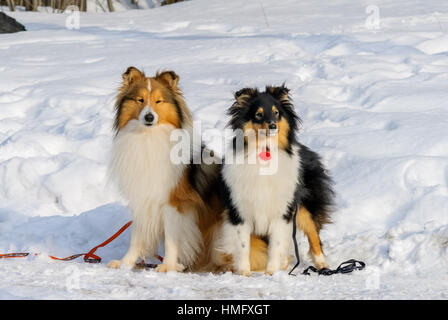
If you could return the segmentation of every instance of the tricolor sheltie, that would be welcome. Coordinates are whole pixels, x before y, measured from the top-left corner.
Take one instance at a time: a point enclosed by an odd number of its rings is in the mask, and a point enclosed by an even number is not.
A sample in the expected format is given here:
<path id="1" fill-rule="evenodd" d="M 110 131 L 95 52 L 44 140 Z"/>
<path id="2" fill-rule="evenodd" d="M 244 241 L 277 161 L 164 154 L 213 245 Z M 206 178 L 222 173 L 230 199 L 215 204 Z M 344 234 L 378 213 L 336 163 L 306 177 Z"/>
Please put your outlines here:
<path id="1" fill-rule="evenodd" d="M 113 144 L 109 169 L 109 174 L 116 182 L 122 195 L 128 200 L 133 220 L 130 245 L 128 251 L 121 260 L 114 260 L 109 263 L 109 267 L 116 268 L 123 266 L 133 267 L 140 258 L 155 256 L 160 241 L 164 241 L 165 252 L 164 261 L 155 269 L 160 272 L 189 270 L 194 271 L 214 271 L 220 268 L 224 269 L 232 259 L 216 250 L 217 233 L 222 224 L 222 207 L 219 195 L 219 165 L 173 161 L 171 151 L 174 145 L 170 135 L 175 131 L 182 129 L 192 133 L 192 116 L 178 87 L 179 77 L 172 71 L 157 73 L 155 77 L 146 77 L 144 73 L 133 67 L 129 67 L 123 75 L 123 81 L 116 100 L 114 126 L 116 133 Z M 254 270 L 266 264 L 266 243 L 260 239 L 253 237 L 251 259 Z M 188 155 L 191 159 L 193 152 Z"/>
<path id="2" fill-rule="evenodd" d="M 227 113 L 231 116 L 229 124 L 236 133 L 232 146 L 233 158 L 226 158 L 222 167 L 221 190 L 223 204 L 225 208 L 221 244 L 224 251 L 232 256 L 233 270 L 242 275 L 251 275 L 250 250 L 250 235 L 254 234 L 267 239 L 268 245 L 266 273 L 270 274 L 288 266 L 292 247 L 292 222 L 295 211 L 298 210 L 296 224 L 305 233 L 309 241 L 311 258 L 318 269 L 327 267 L 321 247 L 319 232 L 323 224 L 329 222 L 329 214 L 333 200 L 332 182 L 325 170 L 318 155 L 297 141 L 296 136 L 300 119 L 296 114 L 289 95 L 289 90 L 284 86 L 267 88 L 263 93 L 257 89 L 245 88 L 235 94 L 235 101 Z M 266 170 L 275 162 L 272 170 Z M 238 158 L 245 160 L 237 162 Z M 250 159 L 257 160 L 250 163 Z"/>

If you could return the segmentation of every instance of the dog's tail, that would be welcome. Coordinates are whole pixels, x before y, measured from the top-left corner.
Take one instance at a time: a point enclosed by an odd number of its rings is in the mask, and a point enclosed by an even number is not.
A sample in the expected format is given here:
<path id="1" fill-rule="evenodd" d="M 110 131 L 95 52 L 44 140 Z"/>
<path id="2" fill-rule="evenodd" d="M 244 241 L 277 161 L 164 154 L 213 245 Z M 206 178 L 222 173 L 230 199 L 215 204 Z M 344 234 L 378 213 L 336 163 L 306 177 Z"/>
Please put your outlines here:
<path id="1" fill-rule="evenodd" d="M 235 271 L 233 268 L 234 261 L 232 255 L 224 252 L 220 249 L 219 240 L 219 231 L 223 221 L 219 221 L 209 230 L 208 239 L 208 254 L 207 258 L 199 262 L 196 267 L 196 271 L 220 273 L 230 271 Z M 250 261 L 251 271 L 260 272 L 265 271 L 268 258 L 268 245 L 265 240 L 255 235 L 251 235 L 250 243 L 251 247 L 250 254 Z"/>
<path id="2" fill-rule="evenodd" d="M 262 239 L 256 236 L 252 235 L 250 241 L 251 248 L 250 253 L 250 261 L 251 271 L 265 271 L 267 263 L 268 256 L 267 252 L 268 246 L 266 242 Z"/>

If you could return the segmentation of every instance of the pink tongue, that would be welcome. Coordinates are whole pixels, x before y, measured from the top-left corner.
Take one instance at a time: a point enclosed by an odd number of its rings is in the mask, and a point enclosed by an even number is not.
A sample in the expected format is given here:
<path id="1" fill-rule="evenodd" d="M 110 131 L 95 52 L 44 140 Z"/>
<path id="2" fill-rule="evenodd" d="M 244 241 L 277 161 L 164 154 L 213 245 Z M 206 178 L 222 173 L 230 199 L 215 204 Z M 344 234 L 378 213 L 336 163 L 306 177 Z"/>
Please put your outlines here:
<path id="1" fill-rule="evenodd" d="M 265 149 L 259 154 L 259 156 L 262 160 L 267 161 L 271 159 L 271 157 L 270 152 Z"/>

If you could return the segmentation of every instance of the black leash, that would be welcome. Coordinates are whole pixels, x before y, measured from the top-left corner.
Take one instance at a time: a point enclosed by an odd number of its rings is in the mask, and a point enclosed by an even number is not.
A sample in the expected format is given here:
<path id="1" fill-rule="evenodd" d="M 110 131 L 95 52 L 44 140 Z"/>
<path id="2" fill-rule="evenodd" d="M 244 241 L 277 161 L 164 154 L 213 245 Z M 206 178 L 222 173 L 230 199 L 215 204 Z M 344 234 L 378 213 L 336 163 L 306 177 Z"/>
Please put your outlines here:
<path id="1" fill-rule="evenodd" d="M 292 238 L 293 236 L 294 249 L 297 262 L 288 274 L 289 275 L 294 275 L 294 276 L 296 275 L 291 273 L 298 267 L 300 263 L 300 259 L 298 250 L 298 246 L 296 237 L 297 229 L 296 222 L 297 220 L 296 219 L 298 211 L 298 206 L 296 202 L 294 209 L 295 211 L 293 217 L 293 231 Z"/>
<path id="2" fill-rule="evenodd" d="M 327 276 L 340 273 L 344 274 L 352 272 L 355 270 L 363 270 L 366 264 L 364 262 L 353 259 L 350 259 L 340 264 L 337 269 L 333 270 L 327 268 L 323 268 L 319 270 L 313 266 L 310 266 L 301 273 L 304 275 L 311 275 L 309 271 L 315 272 L 319 275 L 323 275 Z M 298 250 L 298 246 L 296 236 L 297 231 L 296 220 L 297 215 L 298 211 L 298 206 L 299 205 L 295 204 L 293 219 L 293 229 L 292 238 L 293 236 L 294 249 L 297 262 L 288 274 L 289 275 L 297 276 L 291 273 L 298 267 L 300 263 L 300 259 Z"/>
<path id="3" fill-rule="evenodd" d="M 332 270 L 327 268 L 323 268 L 319 270 L 317 270 L 314 266 L 310 266 L 303 271 L 302 274 L 305 275 L 310 275 L 309 271 L 315 272 L 319 274 L 320 275 L 325 275 L 327 276 L 339 273 L 343 274 L 352 272 L 355 270 L 360 270 L 364 269 L 365 265 L 365 263 L 354 259 L 350 259 L 340 264 L 338 268 L 336 270 Z"/>

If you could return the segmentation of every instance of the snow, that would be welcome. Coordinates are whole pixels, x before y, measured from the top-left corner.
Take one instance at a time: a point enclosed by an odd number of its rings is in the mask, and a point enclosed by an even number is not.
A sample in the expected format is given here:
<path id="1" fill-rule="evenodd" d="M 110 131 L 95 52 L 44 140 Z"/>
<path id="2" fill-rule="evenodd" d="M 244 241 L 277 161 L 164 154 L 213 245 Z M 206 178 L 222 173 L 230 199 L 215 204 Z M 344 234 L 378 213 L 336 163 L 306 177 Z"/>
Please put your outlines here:
<path id="1" fill-rule="evenodd" d="M 66 29 L 67 14 L 16 12 L 10 14 L 26 26 L 28 32 L 0 35 L 0 252 L 32 252 L 41 254 L 23 259 L 0 259 L 0 299 L 448 299 L 448 110 L 446 105 L 448 88 L 448 4 L 443 0 L 409 2 L 405 0 L 375 1 L 372 12 L 371 1 L 336 0 L 331 2 L 262 0 L 266 20 L 259 0 L 243 1 L 196 0 L 147 10 L 123 10 L 113 13 L 80 12 L 80 29 Z M 98 252 L 105 264 L 86 264 L 81 261 L 64 262 L 49 260 L 47 253 L 59 257 L 86 252 L 109 237 L 131 218 L 126 203 L 106 182 L 107 162 L 112 140 L 113 102 L 123 71 L 130 65 L 143 68 L 150 75 L 161 69 L 173 69 L 181 76 L 180 84 L 196 120 L 200 120 L 205 141 L 218 150 L 227 118 L 225 112 L 232 102 L 232 93 L 243 87 L 285 83 L 291 89 L 296 108 L 303 120 L 299 140 L 321 154 L 335 181 L 337 204 L 332 223 L 321 232 L 324 249 L 332 268 L 350 258 L 366 261 L 368 268 L 348 275 L 292 277 L 281 271 L 272 277 L 259 274 L 246 278 L 230 274 L 159 274 L 151 270 L 113 270 L 106 268 L 106 262 L 123 256 L 129 243 L 129 230 Z M 300 239 L 301 269 L 309 265 L 307 242 L 302 235 Z M 379 26 L 370 23 L 376 11 L 379 15 Z"/>

